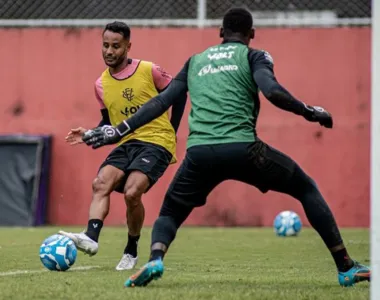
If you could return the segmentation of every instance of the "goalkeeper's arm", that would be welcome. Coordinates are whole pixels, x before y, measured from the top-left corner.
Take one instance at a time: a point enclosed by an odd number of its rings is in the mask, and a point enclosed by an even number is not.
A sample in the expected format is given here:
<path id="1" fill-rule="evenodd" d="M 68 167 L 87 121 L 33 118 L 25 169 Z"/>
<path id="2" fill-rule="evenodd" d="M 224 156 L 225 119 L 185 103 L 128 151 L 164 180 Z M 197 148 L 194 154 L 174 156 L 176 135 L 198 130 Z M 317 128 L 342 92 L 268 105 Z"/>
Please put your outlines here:
<path id="1" fill-rule="evenodd" d="M 183 112 L 187 95 L 188 88 L 187 81 L 187 75 L 190 58 L 181 70 L 164 91 L 144 104 L 134 115 L 117 126 L 116 130 L 123 136 L 134 131 L 144 125 L 150 122 L 160 116 L 165 112 L 175 103 L 180 103 L 179 108 Z M 179 124 L 179 120 L 176 120 L 176 124 Z"/>

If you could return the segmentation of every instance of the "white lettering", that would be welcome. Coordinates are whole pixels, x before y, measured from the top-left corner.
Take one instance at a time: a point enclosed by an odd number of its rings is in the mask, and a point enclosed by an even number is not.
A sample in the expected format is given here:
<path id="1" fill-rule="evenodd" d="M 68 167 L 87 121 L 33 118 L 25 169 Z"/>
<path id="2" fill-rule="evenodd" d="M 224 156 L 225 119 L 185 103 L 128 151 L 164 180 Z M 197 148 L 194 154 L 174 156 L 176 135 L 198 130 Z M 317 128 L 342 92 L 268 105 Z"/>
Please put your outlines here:
<path id="1" fill-rule="evenodd" d="M 217 53 L 209 54 L 208 55 L 209 60 L 215 60 L 224 59 L 228 59 L 232 58 L 233 54 L 234 56 L 234 51 L 230 51 L 228 52 L 221 52 Z"/>
<path id="2" fill-rule="evenodd" d="M 209 63 L 209 65 L 205 66 L 198 72 L 198 76 L 203 76 L 207 74 L 212 74 L 229 71 L 236 71 L 238 70 L 238 66 L 236 65 L 224 65 L 216 67 L 212 67 Z"/>
<path id="3" fill-rule="evenodd" d="M 204 67 L 199 71 L 198 76 L 202 76 L 209 73 L 211 69 L 211 65 L 210 64 Z"/>
<path id="4" fill-rule="evenodd" d="M 237 46 L 234 46 L 230 45 L 226 47 L 222 46 L 218 49 L 222 50 L 225 50 L 226 51 L 237 48 Z"/>
<path id="5" fill-rule="evenodd" d="M 232 50 L 237 48 L 237 46 L 229 45 L 230 46 L 225 47 L 227 46 L 222 46 L 209 48 L 209 51 L 213 52 L 222 51 L 227 51 Z"/>

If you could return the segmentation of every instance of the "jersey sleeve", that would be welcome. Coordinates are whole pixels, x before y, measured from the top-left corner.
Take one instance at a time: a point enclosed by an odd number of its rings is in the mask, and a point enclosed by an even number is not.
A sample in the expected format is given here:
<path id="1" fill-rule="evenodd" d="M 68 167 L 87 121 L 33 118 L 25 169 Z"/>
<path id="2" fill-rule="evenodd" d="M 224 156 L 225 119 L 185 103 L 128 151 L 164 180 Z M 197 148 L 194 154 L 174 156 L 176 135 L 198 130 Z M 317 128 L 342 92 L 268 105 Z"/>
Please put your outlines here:
<path id="1" fill-rule="evenodd" d="M 273 68 L 273 59 L 270 54 L 266 51 L 262 50 L 255 50 L 251 49 L 249 53 L 249 59 L 253 78 L 257 85 L 259 89 L 263 94 L 272 104 L 281 109 L 287 111 L 292 112 L 298 115 L 304 115 L 305 111 L 305 104 L 297 99 L 293 96 L 283 87 L 279 84 L 275 76 Z"/>
<path id="2" fill-rule="evenodd" d="M 104 104 L 103 97 L 103 89 L 101 81 L 101 78 L 98 78 L 95 83 L 94 88 L 95 92 L 95 96 L 100 106 L 100 109 L 104 109 L 106 108 Z"/>
<path id="3" fill-rule="evenodd" d="M 258 70 L 262 69 L 266 69 L 272 72 L 273 72 L 274 67 L 274 63 L 273 59 L 271 55 L 268 51 L 262 50 L 260 50 L 250 49 L 248 55 L 249 62 L 251 69 L 252 73 L 253 73 Z"/>
<path id="4" fill-rule="evenodd" d="M 170 121 L 176 133 L 177 132 L 185 109 L 187 97 L 187 92 L 188 88 L 187 81 L 187 77 L 190 59 L 189 59 L 174 79 L 172 85 L 177 89 L 178 97 L 174 101 L 172 107 L 172 115 Z"/>
<path id="5" fill-rule="evenodd" d="M 166 72 L 163 68 L 156 64 L 153 64 L 152 69 L 152 73 L 153 79 L 155 86 L 158 91 L 162 91 L 169 85 L 172 80 L 172 76 Z"/>
<path id="6" fill-rule="evenodd" d="M 174 79 L 186 84 L 186 88 L 187 86 L 187 81 L 188 73 L 190 62 L 192 57 L 190 57 L 186 62 L 180 71 L 176 76 Z"/>

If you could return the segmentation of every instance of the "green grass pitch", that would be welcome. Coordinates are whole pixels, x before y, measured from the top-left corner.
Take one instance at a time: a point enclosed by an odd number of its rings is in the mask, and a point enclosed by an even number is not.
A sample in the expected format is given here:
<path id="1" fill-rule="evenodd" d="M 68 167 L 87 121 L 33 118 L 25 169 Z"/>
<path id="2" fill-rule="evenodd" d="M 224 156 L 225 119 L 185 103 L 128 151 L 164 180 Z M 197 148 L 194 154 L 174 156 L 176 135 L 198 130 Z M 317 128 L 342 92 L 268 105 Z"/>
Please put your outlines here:
<path id="1" fill-rule="evenodd" d="M 114 270 L 125 246 L 127 234 L 124 228 L 104 228 L 100 240 L 100 248 L 98 254 L 91 258 L 80 252 L 72 269 L 65 272 L 53 272 L 44 270 L 38 255 L 40 245 L 45 238 L 57 232 L 60 228 L 47 227 L 43 228 L 0 228 L 0 299 L 54 299 L 101 300 L 105 299 L 152 300 L 160 299 L 171 300 L 202 299 L 213 300 L 253 299 L 264 300 L 310 300 L 318 299 L 325 300 L 354 300 L 369 299 L 369 283 L 361 283 L 352 288 L 343 288 L 338 285 L 335 266 L 331 257 L 317 234 L 312 229 L 304 228 L 299 237 L 287 238 L 276 237 L 271 228 L 203 228 L 183 227 L 178 233 L 177 237 L 165 259 L 165 272 L 163 277 L 144 288 L 123 289 L 123 282 L 134 272 L 128 271 L 121 272 Z M 367 229 L 343 229 L 342 234 L 352 257 L 365 264 L 369 264 L 369 233 Z M 139 247 L 139 268 L 147 261 L 151 228 L 144 228 Z M 79 231 L 84 228 L 64 228 L 64 230 Z"/>

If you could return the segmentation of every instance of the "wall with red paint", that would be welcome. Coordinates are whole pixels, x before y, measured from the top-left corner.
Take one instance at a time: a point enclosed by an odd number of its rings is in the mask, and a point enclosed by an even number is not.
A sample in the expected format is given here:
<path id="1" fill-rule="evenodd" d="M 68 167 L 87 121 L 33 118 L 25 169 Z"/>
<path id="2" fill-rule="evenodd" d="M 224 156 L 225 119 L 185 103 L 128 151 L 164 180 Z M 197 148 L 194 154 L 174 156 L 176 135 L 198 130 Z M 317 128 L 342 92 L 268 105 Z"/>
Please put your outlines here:
<path id="1" fill-rule="evenodd" d="M 340 226 L 369 226 L 369 128 L 370 104 L 370 28 L 337 28 L 333 29 L 259 29 L 252 46 L 268 50 L 273 56 L 278 80 L 297 97 L 310 104 L 323 106 L 330 110 L 334 117 L 334 130 L 324 129 L 297 116 L 278 110 L 262 98 L 262 110 L 258 124 L 258 132 L 262 139 L 293 157 L 316 181 L 335 214 Z M 101 56 L 101 29 L 0 29 L 1 133 L 41 133 L 54 135 L 48 216 L 49 222 L 53 224 L 86 224 L 91 195 L 91 183 L 101 162 L 112 147 L 100 149 L 95 151 L 83 145 L 72 147 L 65 144 L 64 138 L 69 129 L 77 126 L 94 127 L 100 118 L 98 105 L 94 97 L 93 84 L 104 68 Z M 294 209 L 306 221 L 301 205 L 290 197 L 270 192 L 262 196 L 255 188 L 233 181 L 223 183 L 213 191 L 206 206 L 195 210 L 186 224 L 201 225 L 241 225 L 270 226 L 275 215 L 281 210 Z M 133 29 L 131 56 L 156 62 L 174 75 L 190 55 L 218 42 L 218 29 Z M 165 191 L 179 164 L 171 166 L 160 181 L 144 198 L 146 209 L 146 224 L 151 225 L 157 216 Z M 116 225 L 125 223 L 124 201 L 121 195 L 116 194 L 112 196 L 111 212 L 105 224 Z M 183 159 L 187 130 L 187 117 L 182 122 L 179 134 L 178 157 Z"/>

